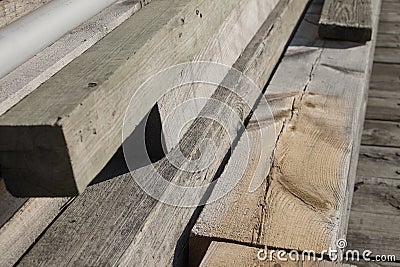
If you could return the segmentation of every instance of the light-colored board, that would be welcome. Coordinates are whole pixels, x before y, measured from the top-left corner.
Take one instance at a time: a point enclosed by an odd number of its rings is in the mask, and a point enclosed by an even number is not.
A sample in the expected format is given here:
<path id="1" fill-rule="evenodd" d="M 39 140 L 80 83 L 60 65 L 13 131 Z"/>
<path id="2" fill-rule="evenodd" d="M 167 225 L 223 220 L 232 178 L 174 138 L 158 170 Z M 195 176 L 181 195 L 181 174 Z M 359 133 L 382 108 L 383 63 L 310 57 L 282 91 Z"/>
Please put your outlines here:
<path id="1" fill-rule="evenodd" d="M 334 247 L 337 240 L 345 236 L 350 208 L 361 137 L 361 130 L 364 117 L 368 84 L 371 71 L 375 40 L 364 45 L 351 46 L 347 43 L 330 41 L 321 42 L 316 35 L 318 18 L 305 17 L 303 30 L 301 26 L 278 69 L 266 91 L 266 98 L 279 95 L 289 103 L 280 106 L 281 111 L 275 110 L 274 114 L 280 113 L 284 115 L 278 118 L 284 122 L 277 142 L 271 171 L 261 190 L 253 192 L 260 195 L 249 197 L 248 184 L 239 185 L 226 196 L 220 200 L 205 206 L 192 231 L 191 243 L 204 245 L 214 240 L 227 240 L 237 243 L 292 249 L 321 251 L 330 247 Z M 374 32 L 376 32 L 380 2 L 374 2 Z M 253 201 L 256 197 L 259 201 Z"/>
<path id="2" fill-rule="evenodd" d="M 364 126 L 362 140 L 362 144 L 364 145 L 383 146 L 387 146 L 400 148 L 400 123 L 391 122 L 385 121 L 381 121 L 367 120 L 364 122 Z"/>
<path id="3" fill-rule="evenodd" d="M 215 35 L 219 37 L 214 40 L 211 40 L 199 54 L 195 57 L 194 61 L 208 61 L 221 64 L 228 66 L 232 66 L 242 52 L 245 47 L 256 33 L 278 2 L 277 0 L 270 0 L 268 1 L 253 1 L 244 6 L 240 9 L 235 10 L 236 14 L 232 14 L 229 19 L 225 24 L 225 27 L 221 27 Z M 182 85 L 179 90 L 174 90 L 170 91 L 157 101 L 161 119 L 164 123 L 177 106 L 189 100 L 200 98 L 210 98 L 212 94 L 218 86 L 203 83 L 199 84 Z M 175 124 L 170 128 L 177 129 L 188 123 L 186 116 L 194 111 L 182 109 L 167 121 Z M 168 133 L 164 131 L 164 135 L 167 153 L 177 144 L 171 140 L 175 140 L 174 136 L 168 136 Z M 199 103 L 197 109 L 200 110 L 204 106 L 204 102 L 202 107 Z M 254 19 L 248 20 L 249 16 L 254 16 Z M 190 105 L 187 109 L 194 109 Z M 185 131 L 179 133 L 183 136 Z"/>
<path id="4" fill-rule="evenodd" d="M 391 121 L 400 122 L 400 98 L 385 98 L 373 97 L 369 97 L 368 100 L 366 119 L 379 120 Z"/>
<path id="5" fill-rule="evenodd" d="M 4 77 L 0 79 L 1 88 L 0 89 L 0 116 L 4 113 L 34 90 L 69 63 L 84 52 L 127 19 L 147 4 L 151 0 L 139 1 L 141 0 L 130 1 L 120 0 L 115 3 L 84 23 L 65 35 L 48 47 L 47 47 L 23 64 Z"/>
<path id="6" fill-rule="evenodd" d="M 129 19 L 44 83 L 37 89 L 0 117 L 0 157 L 3 175 L 8 188 L 16 196 L 69 196 L 79 194 L 102 169 L 121 144 L 123 118 L 130 99 L 145 80 L 159 71 L 172 65 L 193 60 L 240 0 L 230 0 L 218 1 L 218 7 L 207 0 L 200 1 L 175 1 L 157 0 Z M 148 90 L 143 97 L 143 106 L 139 107 L 133 118 L 138 123 L 153 106 L 146 103 L 162 92 Z M 52 144 L 43 144 L 44 140 L 52 140 Z M 180 77 L 168 77 L 173 80 Z M 19 143 L 22 138 L 25 142 Z"/>
<path id="7" fill-rule="evenodd" d="M 52 0 L 2 0 L 0 3 L 0 28 L 11 23 L 21 17 L 33 11 L 43 5 L 51 1 Z"/>
<path id="8" fill-rule="evenodd" d="M 396 48 L 378 47 L 376 48 L 375 59 L 373 59 L 377 62 L 382 63 L 396 64 L 400 64 L 400 49 Z"/>
<path id="9" fill-rule="evenodd" d="M 373 146 L 369 146 L 363 145 L 360 150 L 360 154 L 357 173 L 358 176 L 369 177 L 383 177 L 387 178 L 400 179 L 400 148 L 385 147 Z"/>
<path id="10" fill-rule="evenodd" d="M 275 259 L 272 261 L 265 260 L 265 261 L 258 259 L 259 248 L 250 247 L 242 245 L 220 242 L 212 242 L 203 260 L 200 265 L 200 267 L 212 267 L 249 266 L 276 267 L 280 266 L 285 267 L 352 267 L 352 265 L 335 263 L 322 260 L 314 261 L 306 259 L 303 261 L 291 261 L 288 255 L 284 257 L 287 261 L 282 260 L 282 261 L 277 260 L 275 254 Z M 260 254 L 262 258 L 264 254 Z M 299 254 L 301 258 L 301 253 L 299 253 Z"/>
<path id="11" fill-rule="evenodd" d="M 196 208 L 183 208 L 170 206 L 162 203 L 158 203 L 143 192 L 129 174 L 126 174 L 92 186 L 76 199 L 52 225 L 20 262 L 21 266 L 44 265 L 62 265 L 66 262 L 77 265 L 92 265 L 119 264 L 123 266 L 158 265 L 164 266 L 172 263 L 176 264 L 185 259 L 185 254 L 184 250 L 187 244 L 187 236 L 190 229 L 186 227 L 191 221 Z M 307 1 L 292 1 L 282 0 L 279 6 L 263 25 L 234 67 L 244 70 L 260 87 L 264 85 L 281 54 L 276 51 L 282 51 Z M 199 180 L 208 180 L 212 179 L 229 147 L 225 143 L 218 150 L 216 162 L 207 170 L 189 175 L 185 172 L 179 172 L 164 159 L 155 164 L 160 173 L 168 174 L 166 178 L 176 182 L 183 181 L 190 185 Z M 188 135 L 181 141 L 184 147 L 190 149 L 194 146 L 187 143 L 198 145 L 205 136 L 213 135 L 218 133 L 215 129 L 216 125 L 210 125 L 209 121 L 197 119 L 192 125 Z M 134 171 L 131 175 L 149 176 L 148 167 Z M 225 91 L 219 91 L 218 97 L 223 98 Z M 220 137 L 216 136 L 218 143 Z"/>
<path id="12" fill-rule="evenodd" d="M 31 198 L 14 214 L 12 218 L 5 223 L 0 229 L 0 250 L 1 254 L 0 261 L 0 266 L 13 266 L 18 260 L 29 248 L 37 239 L 48 226 L 61 211 L 68 200 L 67 198 Z"/>
<path id="13" fill-rule="evenodd" d="M 365 42 L 371 40 L 372 30 L 372 23 L 371 0 L 325 0 L 324 5 L 319 23 L 319 34 L 321 38 L 325 38 L 342 40 L 360 42 Z"/>
<path id="14" fill-rule="evenodd" d="M 360 251 L 368 250 L 372 251 L 372 255 L 395 255 L 398 260 L 400 257 L 400 248 L 398 245 L 400 241 L 398 233 L 400 232 L 400 225 L 398 222 L 400 219 L 400 180 L 395 181 L 381 179 L 375 182 L 371 182 L 370 179 L 365 179 L 361 182 L 357 183 L 356 190 L 354 194 L 350 217 L 349 228 L 347 239 L 349 245 L 348 249 L 356 249 Z"/>

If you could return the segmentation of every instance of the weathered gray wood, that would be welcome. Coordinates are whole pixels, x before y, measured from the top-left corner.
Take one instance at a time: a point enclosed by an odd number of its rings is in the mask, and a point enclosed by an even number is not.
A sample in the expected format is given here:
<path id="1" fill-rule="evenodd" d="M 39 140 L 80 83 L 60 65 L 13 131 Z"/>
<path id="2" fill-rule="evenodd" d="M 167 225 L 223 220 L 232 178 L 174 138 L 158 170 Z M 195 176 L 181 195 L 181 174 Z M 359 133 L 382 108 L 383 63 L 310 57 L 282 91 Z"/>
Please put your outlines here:
<path id="1" fill-rule="evenodd" d="M 0 28 L 5 26 L 16 20 L 21 17 L 29 13 L 43 5 L 51 1 L 52 0 L 2 0 L 0 3 Z"/>
<path id="2" fill-rule="evenodd" d="M 26 201 L 28 199 L 24 198 L 16 198 L 14 197 L 7 191 L 3 180 L 0 177 L 0 227 L 3 226 Z"/>
<path id="3" fill-rule="evenodd" d="M 26 62 L 4 77 L 0 79 L 1 88 L 0 89 L 0 116 L 38 87 L 65 66 L 113 30 L 123 22 L 147 4 L 151 0 L 135 0 L 133 1 L 118 1 L 81 25 L 65 35 L 48 47 L 47 47 Z"/>
<path id="4" fill-rule="evenodd" d="M 364 145 L 385 146 L 396 147 L 400 148 L 400 123 L 385 121 L 366 120 L 364 123 L 364 127 L 362 139 L 362 144 Z"/>
<path id="5" fill-rule="evenodd" d="M 0 266 L 13 266 L 18 260 L 36 240 L 39 236 L 48 226 L 61 211 L 68 199 L 64 198 L 31 198 L 15 213 L 11 219 L 1 226 L 0 231 L 0 250 L 1 254 L 0 261 Z"/>
<path id="6" fill-rule="evenodd" d="M 372 30 L 372 25 L 371 0 L 325 0 L 324 5 L 319 23 L 319 34 L 321 38 L 325 38 L 343 40 L 361 42 L 365 42 L 371 40 Z"/>
<path id="7" fill-rule="evenodd" d="M 349 48 L 348 43 L 318 40 L 315 20 L 311 15 L 306 17 L 298 32 L 267 89 L 266 98 L 276 97 L 282 104 L 271 107 L 275 114 L 281 114 L 278 121 L 284 121 L 275 149 L 271 172 L 265 175 L 266 180 L 260 189 L 252 193 L 248 192 L 249 183 L 246 179 L 222 199 L 205 206 L 192 231 L 191 243 L 209 243 L 215 240 L 225 240 L 229 242 L 292 249 L 321 251 L 333 247 L 338 239 L 345 236 L 352 196 L 361 137 L 362 124 L 364 117 L 368 84 L 371 71 L 374 51 L 375 37 L 366 44 Z M 374 0 L 374 33 L 376 34 L 380 2 Z"/>
<path id="8" fill-rule="evenodd" d="M 366 117 L 368 119 L 376 120 L 395 121 L 400 122 L 400 98 L 387 98 L 369 97 L 368 102 Z"/>
<path id="9" fill-rule="evenodd" d="M 400 36 L 398 35 L 384 34 L 380 34 L 378 33 L 377 47 L 385 47 L 396 48 L 400 48 Z"/>
<path id="10" fill-rule="evenodd" d="M 398 22 L 391 22 L 381 21 L 379 24 L 379 33 L 384 34 L 395 35 L 399 35 L 400 33 L 400 21 Z M 385 16 L 385 14 L 382 14 L 382 16 Z M 400 13 L 398 16 L 400 17 Z"/>
<path id="11" fill-rule="evenodd" d="M 383 177 L 396 179 L 400 179 L 399 169 L 400 163 L 400 148 L 385 147 L 373 146 L 368 146 L 364 145 L 361 147 L 357 173 L 357 175 L 363 177 Z"/>
<path id="12" fill-rule="evenodd" d="M 283 257 L 288 260 L 278 260 L 274 254 L 274 261 L 267 261 L 269 260 L 262 261 L 258 259 L 257 255 L 260 249 L 242 245 L 220 242 L 212 242 L 203 260 L 200 265 L 200 267 L 213 267 L 248 266 L 279 267 L 277 266 L 294 267 L 353 267 L 350 265 L 324 261 L 314 261 L 306 259 L 303 261 L 293 261 L 289 259 L 289 256 Z M 298 253 L 301 257 L 301 252 Z"/>
<path id="13" fill-rule="evenodd" d="M 127 105 L 139 86 L 150 76 L 167 67 L 192 60 L 200 51 L 240 0 L 230 0 L 218 1 L 218 7 L 204 0 L 200 3 L 196 1 L 175 1 L 157 0 L 132 17 L 72 62 L 11 109 L 0 117 L 0 159 L 3 175 L 9 190 L 14 194 L 20 196 L 69 196 L 79 194 L 100 171 L 121 144 L 122 122 Z M 152 107 L 144 104 L 134 118 L 139 122 Z M 148 97 L 157 96 L 161 92 L 148 92 Z M 200 17 L 195 10 L 201 10 L 204 15 Z"/>
<path id="14" fill-rule="evenodd" d="M 400 218 L 400 180 L 395 180 L 382 178 L 378 179 L 365 178 L 359 180 L 356 186 L 353 201 L 350 218 L 348 235 L 347 240 L 349 245 L 348 249 L 357 249 L 361 251 L 368 250 L 372 251 L 372 255 L 395 255 L 398 260 L 400 256 L 399 238 L 400 226 L 399 222 Z"/>
<path id="15" fill-rule="evenodd" d="M 185 257 L 184 249 L 187 245 L 188 223 L 191 223 L 195 209 L 170 206 L 162 203 L 158 203 L 141 190 L 129 174 L 127 174 L 97 184 L 90 187 L 72 203 L 20 262 L 22 266 L 36 266 L 63 265 L 67 262 L 73 265 L 108 265 L 119 264 L 123 266 L 159 265 L 164 266 L 171 265 L 172 260 L 176 264 Z M 261 87 L 265 84 L 279 58 L 292 31 L 301 13 L 308 1 L 290 0 L 281 0 L 278 7 L 263 25 L 234 66 L 245 73 Z M 181 172 L 171 165 L 164 159 L 156 164 L 157 169 L 169 179 L 180 184 L 191 186 L 198 181 L 211 180 L 229 148 L 229 144 L 222 140 L 223 128 L 204 119 L 196 119 L 181 142 L 182 147 L 195 150 L 205 137 L 215 136 L 215 141 L 220 143 L 216 156 L 216 161 L 206 170 L 196 173 Z M 228 98 L 227 102 L 234 99 L 225 95 L 226 91 L 220 88 L 214 97 L 223 100 Z M 145 167 L 132 173 L 132 175 L 150 175 Z M 236 8 L 243 9 L 250 0 L 246 0 Z M 243 111 L 242 118 L 248 115 Z M 255 19 L 251 15 L 248 19 Z"/>
<path id="16" fill-rule="evenodd" d="M 398 48 L 397 48 L 377 47 L 376 50 L 375 59 L 373 59 L 377 62 L 382 63 L 396 64 L 400 64 L 400 49 Z"/>

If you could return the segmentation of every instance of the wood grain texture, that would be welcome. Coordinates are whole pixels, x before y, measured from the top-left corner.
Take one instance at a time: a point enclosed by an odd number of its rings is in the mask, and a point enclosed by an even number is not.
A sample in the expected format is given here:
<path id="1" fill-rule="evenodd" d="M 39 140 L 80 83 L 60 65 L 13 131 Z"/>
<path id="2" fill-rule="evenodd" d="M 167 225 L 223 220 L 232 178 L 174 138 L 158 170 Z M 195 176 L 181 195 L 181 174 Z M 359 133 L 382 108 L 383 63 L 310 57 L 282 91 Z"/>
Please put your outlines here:
<path id="1" fill-rule="evenodd" d="M 21 17 L 33 11 L 43 5 L 51 1 L 52 0 L 2 0 L 0 3 L 0 28 L 11 23 Z"/>
<path id="2" fill-rule="evenodd" d="M 321 38 L 325 38 L 361 42 L 365 42 L 370 40 L 372 35 L 372 23 L 371 0 L 326 0 L 324 5 L 319 23 L 319 34 Z"/>
<path id="3" fill-rule="evenodd" d="M 379 120 L 391 121 L 398 122 L 400 121 L 400 98 L 386 98 L 372 97 L 368 97 L 368 104 L 367 108 L 366 119 Z"/>
<path id="4" fill-rule="evenodd" d="M 281 110 L 273 110 L 275 114 L 283 114 L 276 120 L 284 122 L 276 144 L 271 172 L 265 175 L 264 190 L 259 190 L 254 193 L 261 193 L 248 200 L 248 184 L 238 186 L 226 197 L 214 203 L 205 206 L 192 231 L 191 241 L 210 242 L 214 240 L 225 240 L 237 243 L 292 249 L 321 251 L 335 245 L 336 240 L 345 236 L 355 177 L 362 126 L 364 115 L 369 77 L 371 73 L 375 39 L 363 46 L 349 46 L 348 43 L 318 40 L 316 22 L 320 19 L 309 13 L 295 36 L 267 89 L 266 97 L 280 96 L 289 102 L 278 106 Z M 380 2 L 374 2 L 374 32 L 376 32 Z"/>
<path id="5" fill-rule="evenodd" d="M 393 64 L 400 64 L 400 49 L 396 48 L 384 47 L 377 47 L 376 50 L 375 58 L 375 62 Z"/>
<path id="6" fill-rule="evenodd" d="M 220 267 L 239 266 L 248 267 L 252 266 L 267 267 L 278 267 L 276 266 L 288 267 L 353 267 L 348 264 L 341 264 L 325 261 L 318 261 L 314 262 L 308 260 L 295 262 L 290 260 L 286 261 L 280 261 L 275 258 L 273 261 L 260 261 L 257 256 L 259 249 L 257 248 L 234 244 L 219 242 L 212 242 L 203 260 L 200 265 L 200 267 Z"/>
<path id="7" fill-rule="evenodd" d="M 398 260 L 400 257 L 400 249 L 398 245 L 399 240 L 398 235 L 400 231 L 400 226 L 398 222 L 400 218 L 400 180 L 396 180 L 384 178 L 375 178 L 373 179 L 364 177 L 359 179 L 353 199 L 349 225 L 349 230 L 347 240 L 349 245 L 349 249 L 368 250 L 372 251 L 373 255 L 395 255 Z"/>
<path id="8" fill-rule="evenodd" d="M 60 212 L 63 208 L 68 199 L 66 198 L 30 198 L 0 229 L 0 250 L 1 254 L 0 261 L 0 266 L 13 266 L 18 260 L 29 248 L 37 239 L 40 235 Z"/>
<path id="9" fill-rule="evenodd" d="M 394 64 L 384 64 L 375 62 L 373 68 L 370 84 L 369 97 L 400 99 L 400 65 Z M 379 35 L 378 40 L 379 42 Z"/>
<path id="10" fill-rule="evenodd" d="M 72 203 L 20 262 L 21 266 L 34 266 L 63 265 L 67 262 L 73 265 L 119 265 L 126 266 L 159 265 L 164 266 L 173 264 L 177 265 L 186 258 L 187 237 L 190 230 L 189 226 L 197 209 L 174 207 L 158 202 L 144 193 L 130 175 L 148 177 L 151 181 L 148 166 L 133 172 L 93 185 Z M 234 66 L 245 73 L 261 87 L 264 85 L 281 54 L 276 51 L 282 51 L 307 1 L 292 1 L 282 0 L 279 5 L 282 9 L 274 10 L 252 40 Z M 197 173 L 189 174 L 178 170 L 164 159 L 154 165 L 168 179 L 180 184 L 191 186 L 203 181 L 209 181 L 213 178 L 229 148 L 229 141 L 222 138 L 224 130 L 218 125 L 204 119 L 196 119 L 180 143 L 181 147 L 194 151 L 205 137 L 213 137 L 219 144 L 215 162 L 206 170 Z M 226 95 L 226 91 L 220 88 L 213 97 L 229 102 L 237 99 Z M 232 105 L 240 110 L 246 110 L 241 103 Z M 215 111 L 215 107 L 206 106 L 205 108 Z M 242 118 L 248 115 L 243 111 Z M 248 1 L 241 1 L 242 5 Z"/>
<path id="11" fill-rule="evenodd" d="M 92 46 L 149 2 L 151 0 L 138 0 L 130 1 L 120 0 L 115 3 L 81 25 L 66 34 L 61 38 L 40 52 L 23 64 L 4 77 L 0 79 L 1 88 L 0 93 L 0 116 L 37 88 L 65 66 Z"/>
<path id="12" fill-rule="evenodd" d="M 357 175 L 364 177 L 383 177 L 395 179 L 400 179 L 400 148 L 385 147 L 373 146 L 369 146 L 363 145 L 360 150 L 360 156 L 358 166 Z"/>
<path id="13" fill-rule="evenodd" d="M 157 0 L 129 19 L 47 81 L 7 112 L 0 117 L 0 140 L 8 140 L 0 143 L 2 173 L 8 188 L 14 194 L 20 196 L 71 196 L 82 192 L 92 179 L 97 175 L 121 144 L 122 124 L 125 111 L 131 97 L 148 77 L 167 67 L 192 60 L 200 51 L 240 0 L 220 0 L 217 7 L 208 0 L 199 1 L 175 1 Z M 144 103 L 139 109 L 134 118 L 138 123 L 153 106 Z M 43 140 L 37 140 L 38 134 L 52 140 L 52 146 L 44 145 Z M 162 92 L 150 91 L 144 98 L 155 98 Z M 23 144 L 15 145 L 23 137 L 27 146 Z M 202 10 L 202 18 L 197 14 L 196 10 Z"/>
<path id="14" fill-rule="evenodd" d="M 364 123 L 364 127 L 362 139 L 362 144 L 365 145 L 384 146 L 395 147 L 400 148 L 400 123 L 385 121 L 366 120 Z"/>

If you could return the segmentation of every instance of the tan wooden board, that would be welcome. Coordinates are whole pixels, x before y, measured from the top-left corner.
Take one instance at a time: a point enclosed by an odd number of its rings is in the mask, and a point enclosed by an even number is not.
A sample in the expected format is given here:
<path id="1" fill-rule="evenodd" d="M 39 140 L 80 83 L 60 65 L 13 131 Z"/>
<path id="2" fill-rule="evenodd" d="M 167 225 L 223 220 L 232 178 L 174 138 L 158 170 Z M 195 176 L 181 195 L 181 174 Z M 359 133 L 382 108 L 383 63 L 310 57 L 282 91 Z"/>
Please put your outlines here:
<path id="1" fill-rule="evenodd" d="M 263 186 L 253 193 L 248 192 L 248 181 L 238 185 L 230 194 L 218 201 L 205 206 L 192 231 L 191 241 L 195 255 L 202 252 L 195 247 L 205 246 L 214 240 L 230 240 L 231 242 L 292 249 L 321 251 L 335 244 L 338 239 L 345 236 L 354 183 L 366 103 L 366 98 L 373 57 L 375 40 L 364 45 L 354 46 L 344 42 L 322 41 L 316 36 L 318 19 L 309 14 L 304 21 L 277 70 L 270 84 L 267 88 L 266 97 L 281 96 L 283 104 L 273 107 L 274 114 L 282 114 L 278 118 L 278 122 L 283 122 L 274 153 L 271 173 L 265 174 Z M 374 1 L 374 28 L 376 33 L 379 3 Z"/>

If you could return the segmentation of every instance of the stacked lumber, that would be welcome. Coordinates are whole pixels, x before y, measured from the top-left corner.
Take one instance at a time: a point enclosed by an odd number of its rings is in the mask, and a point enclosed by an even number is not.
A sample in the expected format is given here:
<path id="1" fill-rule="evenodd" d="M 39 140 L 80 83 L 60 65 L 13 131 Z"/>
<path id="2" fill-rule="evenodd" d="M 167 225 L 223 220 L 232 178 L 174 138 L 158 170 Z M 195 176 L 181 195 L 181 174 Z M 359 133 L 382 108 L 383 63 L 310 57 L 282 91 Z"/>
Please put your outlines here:
<path id="1" fill-rule="evenodd" d="M 2 165 L 7 185 L 16 195 L 57 195 L 76 194 L 82 190 L 104 166 L 121 144 L 121 129 L 122 117 L 131 96 L 137 86 L 151 74 L 167 66 L 189 60 L 213 60 L 238 69 L 253 79 L 258 87 L 262 88 L 270 77 L 306 5 L 308 0 L 253 1 L 247 0 L 228 0 L 215 3 L 210 1 L 175 1 L 155 0 L 77 58 L 12 108 L 0 117 L 2 138 L 1 149 L 3 154 Z M 8 226 L 1 229 L 0 250 L 4 250 L 17 242 L 9 256 L 0 259 L 4 265 L 14 264 L 17 260 L 21 265 L 62 265 L 67 262 L 71 264 L 102 265 L 112 263 L 131 266 L 155 263 L 163 265 L 185 261 L 190 226 L 199 209 L 170 206 L 156 201 L 142 191 L 132 178 L 132 175 L 153 179 L 148 165 L 129 173 L 121 157 L 115 156 L 102 171 L 110 172 L 114 179 L 98 182 L 87 189 L 83 194 L 68 202 L 66 198 L 30 199 L 39 205 L 35 208 L 42 219 L 28 238 L 23 237 L 24 228 L 10 220 Z M 188 175 L 187 172 L 180 171 L 165 158 L 155 164 L 159 172 L 164 174 L 169 181 L 185 181 L 187 186 L 196 184 L 199 179 L 210 181 L 218 175 L 231 145 L 223 139 L 223 129 L 211 121 L 198 118 L 191 125 L 178 145 L 194 152 L 206 136 L 213 135 L 218 142 L 215 162 L 206 170 Z M 19 166 L 15 160 L 45 150 L 64 154 L 69 153 L 58 169 L 48 162 L 35 160 L 29 167 L 22 161 Z M 240 117 L 243 122 L 250 115 L 252 103 L 239 102 L 222 88 L 216 85 L 212 98 L 222 100 L 241 112 Z M 27 251 L 27 244 L 45 228 L 40 226 L 56 216 L 56 218 L 32 247 Z M 72 175 L 59 175 L 63 168 L 63 164 L 76 166 Z M 32 143 L 28 142 L 15 146 L 17 140 L 22 137 L 26 140 L 32 138 L 33 146 L 43 150 L 31 151 Z M 90 125 L 89 132 L 83 131 L 77 143 L 73 132 Z M 43 140 L 52 140 L 53 146 L 41 147 L 44 143 L 33 139 L 40 135 Z M 24 224 L 29 220 L 35 220 L 35 215 L 16 218 Z M 137 114 L 138 122 L 153 105 L 143 105 L 143 116 Z M 216 109 L 211 101 L 204 108 L 205 112 Z M 9 172 L 8 164 L 15 164 L 14 173 Z M 72 142 L 66 146 L 62 139 L 68 140 L 69 136 Z M 37 169 L 47 170 L 34 177 Z M 164 100 L 158 105 L 166 107 L 168 102 Z M 25 255 L 20 260 L 21 253 L 25 248 Z M 223 109 L 216 114 L 223 117 Z M 73 151 L 75 144 L 80 151 Z M 237 124 L 231 130 L 238 131 Z M 26 171 L 35 171 L 26 176 Z M 167 111 L 160 109 L 160 115 Z M 7 148 L 10 143 L 13 149 Z"/>
<path id="2" fill-rule="evenodd" d="M 321 38 L 326 38 L 351 41 L 360 42 L 365 42 L 371 40 L 372 32 L 372 27 L 371 0 L 325 0 L 319 24 L 319 34 Z"/>
<path id="3" fill-rule="evenodd" d="M 312 250 L 319 254 L 330 248 L 336 248 L 338 239 L 345 238 L 356 170 L 362 125 L 364 118 L 369 79 L 373 60 L 380 1 L 373 1 L 373 40 L 363 45 L 353 45 L 349 42 L 318 39 L 318 21 L 322 6 L 320 1 L 314 1 L 266 90 L 265 97 L 269 100 L 279 134 L 273 147 L 262 148 L 273 153 L 271 168 L 264 167 L 263 185 L 254 192 L 249 192 L 249 185 L 256 170 L 250 165 L 245 175 L 236 188 L 223 198 L 205 206 L 191 232 L 190 249 L 191 260 L 196 263 L 200 262 L 212 242 L 223 240 L 228 243 L 243 244 L 253 247 L 270 247 L 288 250 Z M 256 144 L 260 131 L 256 127 L 252 143 Z M 257 159 L 259 155 L 255 151 L 250 157 L 250 161 Z M 239 141 L 238 149 L 232 153 L 241 154 Z M 226 169 L 235 167 L 228 162 Z"/>
<path id="4" fill-rule="evenodd" d="M 224 43 L 208 40 L 216 33 L 216 38 L 224 39 L 221 33 L 216 32 L 219 26 L 238 4 L 239 0 L 227 0 L 220 3 L 220 9 L 206 2 L 168 3 L 160 1 L 134 16 L 73 61 L 0 117 L 0 159 L 3 175 L 8 189 L 16 196 L 73 196 L 81 193 L 106 164 L 121 144 L 121 136 L 122 122 L 127 105 L 139 86 L 151 75 L 169 66 L 196 59 L 196 55 L 203 53 L 205 59 L 222 48 L 234 52 L 224 56 L 231 61 L 221 60 L 224 64 L 230 65 L 233 59 L 238 57 L 247 43 L 252 38 L 252 34 L 245 35 L 246 31 L 239 31 L 240 39 L 225 33 L 228 38 L 225 43 L 229 44 L 240 40 L 232 51 L 223 47 Z M 263 8 L 256 9 L 259 15 L 252 18 L 256 23 L 251 29 L 257 29 L 269 11 L 276 1 L 268 1 Z M 138 123 L 153 106 L 144 103 L 134 119 Z M 150 99 L 164 92 L 152 91 L 145 98 Z M 237 22 L 239 27 L 247 27 Z M 284 34 L 282 40 L 286 40 Z"/>

